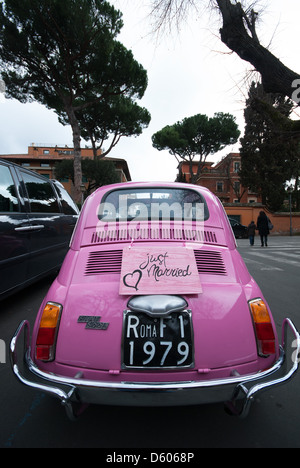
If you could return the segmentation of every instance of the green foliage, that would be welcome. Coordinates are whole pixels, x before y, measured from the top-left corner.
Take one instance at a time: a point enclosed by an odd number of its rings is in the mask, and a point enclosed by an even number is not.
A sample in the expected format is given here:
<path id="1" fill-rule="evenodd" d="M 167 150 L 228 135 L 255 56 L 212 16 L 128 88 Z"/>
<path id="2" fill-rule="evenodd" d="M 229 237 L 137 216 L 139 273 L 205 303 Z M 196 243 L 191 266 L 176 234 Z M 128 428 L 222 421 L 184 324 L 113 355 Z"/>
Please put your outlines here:
<path id="1" fill-rule="evenodd" d="M 71 125 L 73 134 L 74 152 L 74 177 L 75 187 L 80 197 L 80 187 L 82 175 L 81 166 L 79 114 L 102 103 L 110 102 L 113 97 L 120 96 L 133 101 L 142 97 L 147 86 L 147 73 L 139 63 L 135 60 L 131 51 L 126 49 L 116 38 L 123 26 L 122 14 L 105 0 L 3 0 L 0 4 L 0 58 L 1 74 L 6 86 L 6 96 L 24 102 L 37 101 L 55 111 L 63 122 Z"/>
<path id="2" fill-rule="evenodd" d="M 179 162 L 182 160 L 187 161 L 190 165 L 191 182 L 196 182 L 208 155 L 213 154 L 221 150 L 230 144 L 234 144 L 237 140 L 240 134 L 235 119 L 231 114 L 215 113 L 212 118 L 202 114 L 198 114 L 166 127 L 156 133 L 152 137 L 152 142 L 154 147 L 159 150 L 169 150 L 169 153 L 175 156 Z M 192 172 L 192 161 L 198 160 L 198 166 L 197 175 Z"/>
<path id="3" fill-rule="evenodd" d="M 106 156 L 119 141 L 121 137 L 135 136 L 139 136 L 145 128 L 149 125 L 151 118 L 150 114 L 147 109 L 141 107 L 130 98 L 122 96 L 113 96 L 108 100 L 106 100 L 82 112 L 78 113 L 78 119 L 80 123 L 82 137 L 87 141 L 90 140 L 94 150 L 95 158 L 99 149 L 102 149 L 104 142 L 111 138 L 108 148 L 102 152 L 102 157 Z"/>
<path id="4" fill-rule="evenodd" d="M 87 178 L 88 182 L 87 195 L 88 195 L 94 190 L 104 185 L 107 185 L 119 182 L 119 178 L 114 165 L 113 161 L 101 160 L 93 160 L 86 158 L 82 160 L 82 170 L 83 176 Z M 55 175 L 58 180 L 61 180 L 67 178 L 73 180 L 74 175 L 73 166 L 73 161 L 70 159 L 66 159 L 59 162 L 55 164 Z"/>
<path id="5" fill-rule="evenodd" d="M 121 14 L 106 2 L 99 0 L 69 0 L 62 2 L 58 0 L 49 0 L 45 1 L 35 0 L 7 0 L 2 4 L 1 25 L 1 46 L 0 57 L 2 62 L 3 78 L 7 85 L 8 96 L 23 101 L 33 99 L 59 111 L 63 108 L 63 99 L 76 106 L 81 107 L 86 99 L 99 94 L 106 88 L 107 82 L 118 67 L 118 60 L 124 62 L 125 58 L 118 55 L 127 52 L 118 44 L 114 44 L 114 37 L 120 32 L 122 25 Z M 117 84 L 118 79 L 122 80 L 120 75 L 113 84 Z"/>
<path id="6" fill-rule="evenodd" d="M 265 93 L 261 84 L 252 83 L 244 112 L 246 125 L 245 134 L 241 141 L 241 184 L 261 194 L 263 202 L 270 209 L 274 211 L 281 209 L 282 204 L 286 196 L 285 191 L 286 181 L 294 177 L 299 169 L 299 145 L 298 138 L 294 138 L 290 132 L 293 127 L 293 122 L 288 118 L 293 108 L 293 103 L 282 95 Z"/>

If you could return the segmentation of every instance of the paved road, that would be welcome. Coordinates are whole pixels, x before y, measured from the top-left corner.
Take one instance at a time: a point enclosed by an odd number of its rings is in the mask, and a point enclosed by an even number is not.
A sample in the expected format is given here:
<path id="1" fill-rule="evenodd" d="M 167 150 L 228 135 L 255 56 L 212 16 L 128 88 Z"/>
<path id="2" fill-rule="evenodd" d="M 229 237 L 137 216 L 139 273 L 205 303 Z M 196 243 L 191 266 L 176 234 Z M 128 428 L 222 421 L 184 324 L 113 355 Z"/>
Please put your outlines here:
<path id="1" fill-rule="evenodd" d="M 267 247 L 262 248 L 257 236 L 255 244 L 252 248 L 247 240 L 238 240 L 238 244 L 239 250 L 250 272 L 260 286 L 271 308 L 276 321 L 277 325 L 281 326 L 282 320 L 288 315 L 300 329 L 300 304 L 298 298 L 298 291 L 300 287 L 300 237 L 276 237 L 271 236 Z"/>
<path id="2" fill-rule="evenodd" d="M 255 403 L 247 419 L 242 421 L 224 413 L 222 404 L 205 406 L 174 408 L 138 408 L 90 407 L 75 424 L 70 422 L 57 401 L 35 391 L 22 386 L 15 380 L 8 364 L 0 364 L 0 447 L 34 447 L 38 448 L 63 447 L 94 447 L 111 449 L 112 453 L 117 448 L 156 448 L 162 450 L 169 448 L 240 447 L 258 448 L 263 447 L 300 447 L 300 374 L 288 385 L 263 394 Z M 284 316 L 290 316 L 300 330 L 300 303 L 299 299 L 300 273 L 300 238 L 271 238 L 268 248 L 250 247 L 247 240 L 238 241 L 239 249 L 251 273 L 259 283 L 272 309 L 278 329 Z M 45 280 L 10 299 L 0 303 L 0 338 L 8 343 L 19 322 L 25 317 L 33 322 L 37 309 L 51 282 L 50 280 Z"/>

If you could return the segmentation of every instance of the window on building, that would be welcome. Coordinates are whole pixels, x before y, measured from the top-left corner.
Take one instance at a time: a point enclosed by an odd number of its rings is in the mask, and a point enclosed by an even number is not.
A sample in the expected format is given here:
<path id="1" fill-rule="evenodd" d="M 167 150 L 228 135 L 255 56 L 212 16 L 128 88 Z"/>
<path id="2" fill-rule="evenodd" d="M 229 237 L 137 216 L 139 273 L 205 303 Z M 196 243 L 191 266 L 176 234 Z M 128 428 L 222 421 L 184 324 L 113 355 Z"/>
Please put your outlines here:
<path id="1" fill-rule="evenodd" d="M 50 154 L 50 151 L 48 150 L 43 150 L 43 154 Z"/>
<path id="2" fill-rule="evenodd" d="M 240 171 L 240 162 L 234 162 L 234 172 L 237 173 Z"/>
<path id="3" fill-rule="evenodd" d="M 239 194 L 240 192 L 240 182 L 235 182 L 234 185 L 234 190 L 236 194 Z"/>
<path id="4" fill-rule="evenodd" d="M 249 189 L 248 187 L 248 194 L 252 194 L 250 195 L 255 194 L 256 196 L 257 192 L 255 189 L 254 189 L 250 187 Z"/>
<path id="5" fill-rule="evenodd" d="M 224 192 L 224 183 L 222 181 L 218 181 L 220 182 L 217 182 L 216 187 L 218 193 L 223 192 Z"/>
<path id="6" fill-rule="evenodd" d="M 74 153 L 74 151 L 72 150 L 59 150 L 58 152 L 61 156 L 61 154 L 68 155 L 73 155 Z"/>

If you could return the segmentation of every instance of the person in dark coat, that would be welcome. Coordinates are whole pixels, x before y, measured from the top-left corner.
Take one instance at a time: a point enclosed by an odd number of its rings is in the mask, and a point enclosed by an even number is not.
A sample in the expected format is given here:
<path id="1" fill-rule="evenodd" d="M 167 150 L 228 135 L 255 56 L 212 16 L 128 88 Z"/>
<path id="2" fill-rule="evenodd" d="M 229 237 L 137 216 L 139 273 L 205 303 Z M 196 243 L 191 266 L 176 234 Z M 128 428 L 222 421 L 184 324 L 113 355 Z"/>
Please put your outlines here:
<path id="1" fill-rule="evenodd" d="M 264 212 L 262 211 L 261 211 L 258 217 L 257 222 L 257 229 L 258 229 L 261 240 L 261 246 L 264 247 L 264 244 L 267 248 L 268 236 L 270 234 L 269 227 L 269 222 L 268 218 Z"/>
<path id="2" fill-rule="evenodd" d="M 251 222 L 248 227 L 248 233 L 250 245 L 252 246 L 254 245 L 254 241 L 255 235 L 256 226 L 254 222 L 255 221 L 251 221 Z"/>

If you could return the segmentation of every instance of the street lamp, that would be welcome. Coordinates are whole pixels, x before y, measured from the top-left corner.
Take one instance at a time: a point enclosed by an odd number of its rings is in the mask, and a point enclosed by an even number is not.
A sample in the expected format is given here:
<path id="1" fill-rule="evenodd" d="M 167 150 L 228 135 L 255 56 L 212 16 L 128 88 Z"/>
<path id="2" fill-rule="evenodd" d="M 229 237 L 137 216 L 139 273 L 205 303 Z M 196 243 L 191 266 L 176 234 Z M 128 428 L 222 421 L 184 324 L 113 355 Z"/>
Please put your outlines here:
<path id="1" fill-rule="evenodd" d="M 290 236 L 292 236 L 292 197 L 293 189 L 292 185 L 290 185 L 287 187 L 287 191 L 289 195 L 289 200 L 290 216 Z"/>

